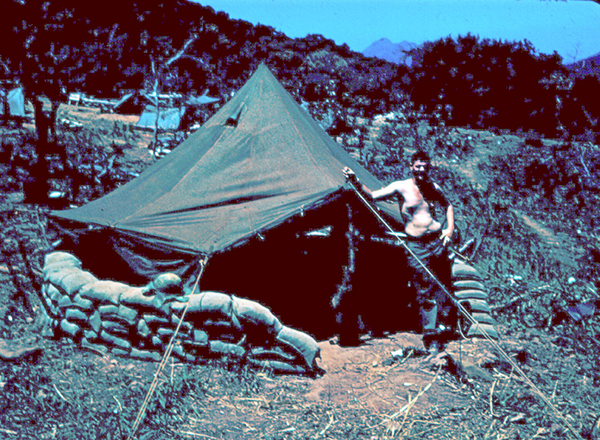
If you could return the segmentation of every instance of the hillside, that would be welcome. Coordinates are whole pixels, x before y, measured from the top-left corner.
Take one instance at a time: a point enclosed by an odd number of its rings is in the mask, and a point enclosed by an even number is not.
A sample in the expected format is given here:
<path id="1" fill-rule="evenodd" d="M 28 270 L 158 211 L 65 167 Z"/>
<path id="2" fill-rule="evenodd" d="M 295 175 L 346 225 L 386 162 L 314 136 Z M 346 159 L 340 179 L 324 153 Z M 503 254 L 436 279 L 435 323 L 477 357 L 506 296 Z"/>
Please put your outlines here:
<path id="1" fill-rule="evenodd" d="M 575 76 L 580 77 L 584 77 L 590 75 L 600 77 L 600 53 L 579 61 L 568 65 L 567 67 L 573 72 Z"/>
<path id="2" fill-rule="evenodd" d="M 187 0 L 172 0 L 140 11 L 136 1 L 111 2 L 101 8 L 95 3 L 74 3 L 69 0 L 56 0 L 47 9 L 41 4 L 9 0 L 6 13 L 0 19 L 0 34 L 15 44 L 0 47 L 0 60 L 4 67 L 0 73 L 0 80 L 14 80 L 23 85 L 29 100 L 48 99 L 55 103 L 65 102 L 69 92 L 81 92 L 91 96 L 116 99 L 128 92 L 180 93 L 186 97 L 208 94 L 225 100 L 243 84 L 262 62 L 266 64 L 298 101 L 304 101 L 313 118 L 322 120 L 333 132 L 348 123 L 348 116 L 372 117 L 401 109 L 419 109 L 449 125 L 525 132 L 534 131 L 548 137 L 593 136 L 598 132 L 600 79 L 572 79 L 559 56 L 538 54 L 529 42 L 511 42 L 483 39 L 469 34 L 453 39 L 448 37 L 416 47 L 406 41 L 395 45 L 383 39 L 372 46 L 396 56 L 399 45 L 412 48 L 410 67 L 351 51 L 347 45 L 339 45 L 319 34 L 293 40 L 269 27 L 231 19 L 226 14 Z M 107 20 L 101 12 L 112 5 L 120 12 Z"/>

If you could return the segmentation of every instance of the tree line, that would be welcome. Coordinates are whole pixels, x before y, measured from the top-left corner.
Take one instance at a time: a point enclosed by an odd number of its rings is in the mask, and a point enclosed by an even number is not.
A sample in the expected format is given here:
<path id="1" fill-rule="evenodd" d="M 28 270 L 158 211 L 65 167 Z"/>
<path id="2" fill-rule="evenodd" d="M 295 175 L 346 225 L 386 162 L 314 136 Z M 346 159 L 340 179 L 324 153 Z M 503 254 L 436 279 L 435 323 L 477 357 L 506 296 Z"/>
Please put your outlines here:
<path id="1" fill-rule="evenodd" d="M 0 48 L 0 79 L 18 80 L 24 87 L 27 97 L 39 108 L 39 97 L 45 97 L 57 105 L 65 100 L 68 92 L 76 91 L 106 97 L 118 97 L 124 90 L 156 88 L 158 74 L 163 91 L 198 94 L 205 90 L 225 99 L 242 85 L 261 62 L 266 63 L 290 92 L 299 100 L 308 102 L 315 113 L 332 112 L 335 127 L 350 114 L 366 116 L 411 107 L 449 125 L 536 132 L 549 136 L 597 136 L 600 117 L 600 82 L 597 76 L 576 77 L 562 64 L 560 56 L 538 54 L 529 42 L 507 42 L 484 39 L 469 35 L 429 42 L 413 50 L 411 67 L 395 65 L 383 60 L 366 57 L 319 35 L 291 39 L 270 27 L 232 19 L 226 14 L 187 0 L 173 0 L 149 4 L 138 0 L 107 0 L 103 2 L 84 2 L 73 0 L 5 0 L 0 20 L 0 36 L 5 43 Z"/>
<path id="2" fill-rule="evenodd" d="M 428 43 L 413 51 L 415 66 L 410 72 L 407 82 L 411 90 L 410 95 L 414 104 L 421 107 L 428 113 L 438 113 L 445 122 L 451 125 L 503 129 L 514 131 L 533 131 L 552 137 L 574 136 L 597 132 L 600 115 L 600 82 L 597 76 L 576 77 L 563 65 L 561 57 L 555 53 L 551 55 L 539 54 L 529 42 L 504 42 L 467 35 L 453 39 L 449 37 Z"/>

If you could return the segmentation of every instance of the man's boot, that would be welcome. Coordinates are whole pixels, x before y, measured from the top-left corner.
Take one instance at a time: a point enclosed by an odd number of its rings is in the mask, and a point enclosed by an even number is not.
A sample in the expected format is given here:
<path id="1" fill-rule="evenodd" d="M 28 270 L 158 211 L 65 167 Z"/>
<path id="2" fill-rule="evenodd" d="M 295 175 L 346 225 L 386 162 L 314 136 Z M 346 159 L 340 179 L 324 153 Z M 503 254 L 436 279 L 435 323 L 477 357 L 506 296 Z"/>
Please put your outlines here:
<path id="1" fill-rule="evenodd" d="M 421 327 L 423 336 L 423 343 L 426 350 L 433 354 L 437 354 L 440 350 L 440 346 L 438 338 L 437 321 L 437 314 L 438 308 L 436 302 L 433 300 L 427 300 L 421 304 L 419 311 Z"/>

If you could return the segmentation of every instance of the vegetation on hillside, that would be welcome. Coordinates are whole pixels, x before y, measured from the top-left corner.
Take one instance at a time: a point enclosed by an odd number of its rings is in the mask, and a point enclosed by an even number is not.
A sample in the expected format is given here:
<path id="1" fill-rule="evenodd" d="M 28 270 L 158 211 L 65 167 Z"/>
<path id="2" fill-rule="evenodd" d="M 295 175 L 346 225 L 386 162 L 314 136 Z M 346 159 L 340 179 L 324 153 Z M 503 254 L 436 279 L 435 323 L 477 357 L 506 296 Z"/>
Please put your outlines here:
<path id="1" fill-rule="evenodd" d="M 600 82 L 596 76 L 571 76 L 558 55 L 539 55 L 528 42 L 507 42 L 480 39 L 472 35 L 440 39 L 413 50 L 414 67 L 410 68 L 363 56 L 319 35 L 291 39 L 269 27 L 231 19 L 224 13 L 184 0 L 175 0 L 150 6 L 131 0 L 99 4 L 72 0 L 28 1 L 9 0 L 7 13 L 0 18 L 2 40 L 12 42 L 0 48 L 0 58 L 3 68 L 0 77 L 19 79 L 31 99 L 41 96 L 60 102 L 67 92 L 77 91 L 105 97 L 115 97 L 129 89 L 152 89 L 155 77 L 152 65 L 171 58 L 185 47 L 185 53 L 160 73 L 163 91 L 199 94 L 208 89 L 211 94 L 226 98 L 243 84 L 260 63 L 266 63 L 296 99 L 308 102 L 314 116 L 321 120 L 324 112 L 332 112 L 330 126 L 352 113 L 367 116 L 396 110 L 410 103 L 450 125 L 528 131 L 534 130 L 548 136 L 571 136 L 598 132 Z M 120 11 L 108 16 L 101 11 Z"/>

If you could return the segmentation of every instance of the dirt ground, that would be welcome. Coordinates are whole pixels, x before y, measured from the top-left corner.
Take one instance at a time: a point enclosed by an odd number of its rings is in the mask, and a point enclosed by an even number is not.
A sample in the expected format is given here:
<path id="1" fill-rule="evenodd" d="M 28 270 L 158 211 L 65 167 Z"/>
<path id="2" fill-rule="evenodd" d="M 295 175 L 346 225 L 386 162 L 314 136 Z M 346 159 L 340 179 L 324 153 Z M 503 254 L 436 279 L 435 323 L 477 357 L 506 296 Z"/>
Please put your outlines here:
<path id="1" fill-rule="evenodd" d="M 375 440 L 387 438 L 504 439 L 539 438 L 591 438 L 591 427 L 600 414 L 600 377 L 596 363 L 598 347 L 579 347 L 564 343 L 559 333 L 537 331 L 517 332 L 500 323 L 498 343 L 479 339 L 463 339 L 451 342 L 446 351 L 434 357 L 425 351 L 419 334 L 397 333 L 378 339 L 365 336 L 358 347 L 342 347 L 334 340 L 320 341 L 321 355 L 319 362 L 325 373 L 315 378 L 271 374 L 266 371 L 249 371 L 212 364 L 189 366 L 170 362 L 163 373 L 164 389 L 175 384 L 183 374 L 196 386 L 172 405 L 162 425 L 154 421 L 140 427 L 139 438 L 266 439 L 351 438 Z M 0 409 L 0 438 L 126 438 L 115 426 L 132 425 L 140 405 L 132 396 L 145 396 L 158 364 L 85 352 L 66 340 L 47 340 L 40 336 L 39 298 L 31 288 L 26 291 L 32 310 L 26 311 L 5 262 L 0 262 L 0 316 L 2 320 L 0 348 Z M 3 214 L 2 240 L 6 243 L 19 234 L 29 236 L 36 249 L 34 259 L 40 261 L 44 245 L 44 210 L 22 203 L 22 192 L 0 193 L 0 210 Z M 115 123 L 128 127 L 137 121 L 137 117 L 101 113 L 96 109 L 62 105 L 59 117 L 114 133 Z M 147 149 L 152 134 L 127 128 L 127 160 L 149 164 L 153 160 Z M 557 416 L 505 357 L 513 361 L 562 414 Z M 549 240 L 548 232 L 540 228 L 540 235 Z M 154 394 L 168 400 L 168 392 Z M 107 146 L 116 139 L 106 139 Z M 474 173 L 474 166 L 464 172 Z"/>

